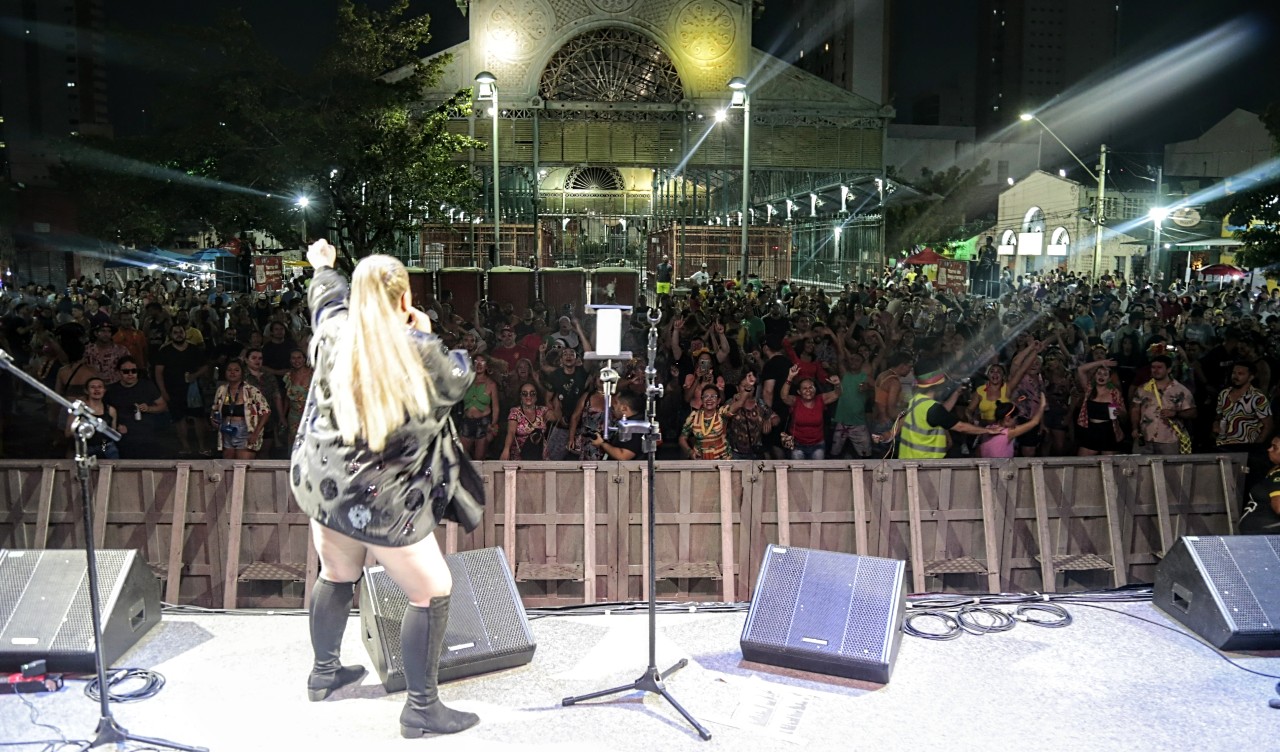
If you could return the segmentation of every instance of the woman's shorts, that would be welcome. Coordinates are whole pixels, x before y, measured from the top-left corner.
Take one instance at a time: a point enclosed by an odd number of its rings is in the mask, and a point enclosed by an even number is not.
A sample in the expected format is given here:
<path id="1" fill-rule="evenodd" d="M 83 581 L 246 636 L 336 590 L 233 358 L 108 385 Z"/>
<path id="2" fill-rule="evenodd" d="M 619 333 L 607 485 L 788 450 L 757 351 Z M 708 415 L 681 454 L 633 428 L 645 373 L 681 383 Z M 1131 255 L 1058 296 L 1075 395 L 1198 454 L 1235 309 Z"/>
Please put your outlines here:
<path id="1" fill-rule="evenodd" d="M 246 423 L 228 423 L 224 423 L 219 426 L 223 449 L 247 449 L 249 433 Z"/>
<path id="2" fill-rule="evenodd" d="M 458 427 L 461 438 L 476 440 L 485 439 L 488 435 L 490 420 L 488 417 L 472 418 L 464 418 L 461 419 Z"/>

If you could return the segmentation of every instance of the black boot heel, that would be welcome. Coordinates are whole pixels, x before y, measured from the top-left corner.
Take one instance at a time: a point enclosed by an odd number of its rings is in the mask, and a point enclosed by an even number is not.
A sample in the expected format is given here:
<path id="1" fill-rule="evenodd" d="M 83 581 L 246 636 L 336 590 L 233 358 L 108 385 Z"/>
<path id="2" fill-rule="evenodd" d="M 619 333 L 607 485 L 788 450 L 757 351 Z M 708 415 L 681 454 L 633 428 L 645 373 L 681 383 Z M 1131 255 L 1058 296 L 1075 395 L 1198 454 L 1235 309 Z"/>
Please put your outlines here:
<path id="1" fill-rule="evenodd" d="M 366 675 L 367 671 L 363 666 L 343 666 L 331 675 L 320 675 L 313 673 L 309 679 L 308 686 L 308 697 L 311 702 L 318 702 L 323 700 L 339 688 L 358 682 Z"/>
<path id="2" fill-rule="evenodd" d="M 409 739 L 421 738 L 426 736 L 431 733 L 424 729 L 409 726 L 401 724 L 400 730 L 402 738 Z"/>

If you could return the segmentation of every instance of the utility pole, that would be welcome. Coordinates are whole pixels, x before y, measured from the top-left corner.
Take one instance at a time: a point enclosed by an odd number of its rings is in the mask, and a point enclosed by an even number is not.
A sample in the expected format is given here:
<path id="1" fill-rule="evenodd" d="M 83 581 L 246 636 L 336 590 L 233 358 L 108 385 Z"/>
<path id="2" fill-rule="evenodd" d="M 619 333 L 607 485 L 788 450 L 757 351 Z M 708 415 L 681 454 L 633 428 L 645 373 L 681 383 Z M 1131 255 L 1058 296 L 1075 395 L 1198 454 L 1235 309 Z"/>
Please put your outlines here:
<path id="1" fill-rule="evenodd" d="M 1163 215 L 1163 211 L 1158 211 L 1153 224 L 1153 247 L 1151 257 L 1152 268 L 1150 272 L 1151 277 L 1159 282 L 1163 282 L 1161 258 L 1162 258 L 1162 241 L 1161 236 Z M 1155 194 L 1156 192 L 1156 209 L 1163 210 L 1162 182 L 1163 174 L 1163 166 L 1158 166 L 1157 171 Z"/>
<path id="2" fill-rule="evenodd" d="M 1106 145 L 1102 144 L 1100 148 L 1100 163 L 1098 167 L 1098 183 L 1097 210 L 1095 214 L 1095 245 L 1093 263 L 1093 283 L 1097 283 L 1102 275 L 1102 238 L 1105 222 L 1105 209 L 1106 157 Z"/>

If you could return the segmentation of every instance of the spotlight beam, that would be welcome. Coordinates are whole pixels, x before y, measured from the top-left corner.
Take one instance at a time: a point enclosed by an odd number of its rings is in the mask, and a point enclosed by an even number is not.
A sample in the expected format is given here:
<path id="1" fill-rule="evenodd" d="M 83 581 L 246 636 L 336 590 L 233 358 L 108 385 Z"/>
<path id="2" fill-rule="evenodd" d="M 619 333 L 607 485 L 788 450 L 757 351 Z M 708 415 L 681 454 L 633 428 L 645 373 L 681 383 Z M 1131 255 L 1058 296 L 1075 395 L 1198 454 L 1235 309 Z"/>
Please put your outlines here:
<path id="1" fill-rule="evenodd" d="M 183 184 L 193 187 L 237 193 L 270 199 L 277 195 L 252 188 L 242 186 L 215 179 L 190 174 L 176 169 L 159 166 L 138 160 L 87 147 L 78 147 L 62 155 L 65 161 L 103 171 Z"/>

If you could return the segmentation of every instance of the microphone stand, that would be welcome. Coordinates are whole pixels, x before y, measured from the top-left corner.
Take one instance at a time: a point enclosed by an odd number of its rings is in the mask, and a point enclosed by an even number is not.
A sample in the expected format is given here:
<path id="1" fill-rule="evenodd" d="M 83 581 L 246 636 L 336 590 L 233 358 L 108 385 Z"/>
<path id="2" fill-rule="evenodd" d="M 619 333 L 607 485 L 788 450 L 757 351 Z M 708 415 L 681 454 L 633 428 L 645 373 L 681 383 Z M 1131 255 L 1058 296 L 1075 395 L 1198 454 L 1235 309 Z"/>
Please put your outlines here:
<path id="1" fill-rule="evenodd" d="M 183 745 L 163 740 L 134 735 L 119 725 L 112 715 L 102 649 L 102 634 L 99 595 L 100 590 L 93 528 L 91 495 L 89 485 L 90 469 L 97 466 L 97 458 L 89 454 L 88 440 L 98 433 L 114 441 L 121 440 L 121 434 L 96 415 L 81 401 L 70 402 L 15 365 L 11 356 L 0 348 L 0 368 L 14 375 L 64 408 L 72 417 L 72 431 L 75 441 L 75 460 L 82 501 L 86 544 L 85 548 L 89 587 L 90 611 L 93 631 L 95 667 L 100 699 L 100 716 L 95 738 L 79 748 L 79 752 L 90 749 L 129 741 L 188 752 L 208 752 L 206 748 Z"/>
<path id="2" fill-rule="evenodd" d="M 603 435 L 618 434 L 625 438 L 636 435 L 643 436 L 643 449 L 647 455 L 648 501 L 647 523 L 648 533 L 648 664 L 643 674 L 632 683 L 561 700 L 564 707 L 584 701 L 625 692 L 640 691 L 658 694 L 671 704 L 698 733 L 703 740 L 711 740 L 711 733 L 671 696 L 663 683 L 663 679 L 688 665 L 687 659 L 682 659 L 665 671 L 659 672 L 656 665 L 656 571 L 655 538 L 656 521 L 655 510 L 655 456 L 660 430 L 656 413 L 657 399 L 663 395 L 664 387 L 657 382 L 657 324 L 662 318 L 659 310 L 650 307 L 648 316 L 649 330 L 647 350 L 645 419 L 641 421 L 620 420 L 616 427 L 611 426 L 611 401 L 619 376 L 612 366 L 611 357 L 595 356 L 608 361 L 600 376 L 605 399 L 604 426 Z M 630 353 L 620 353 L 613 357 L 630 357 Z"/>

